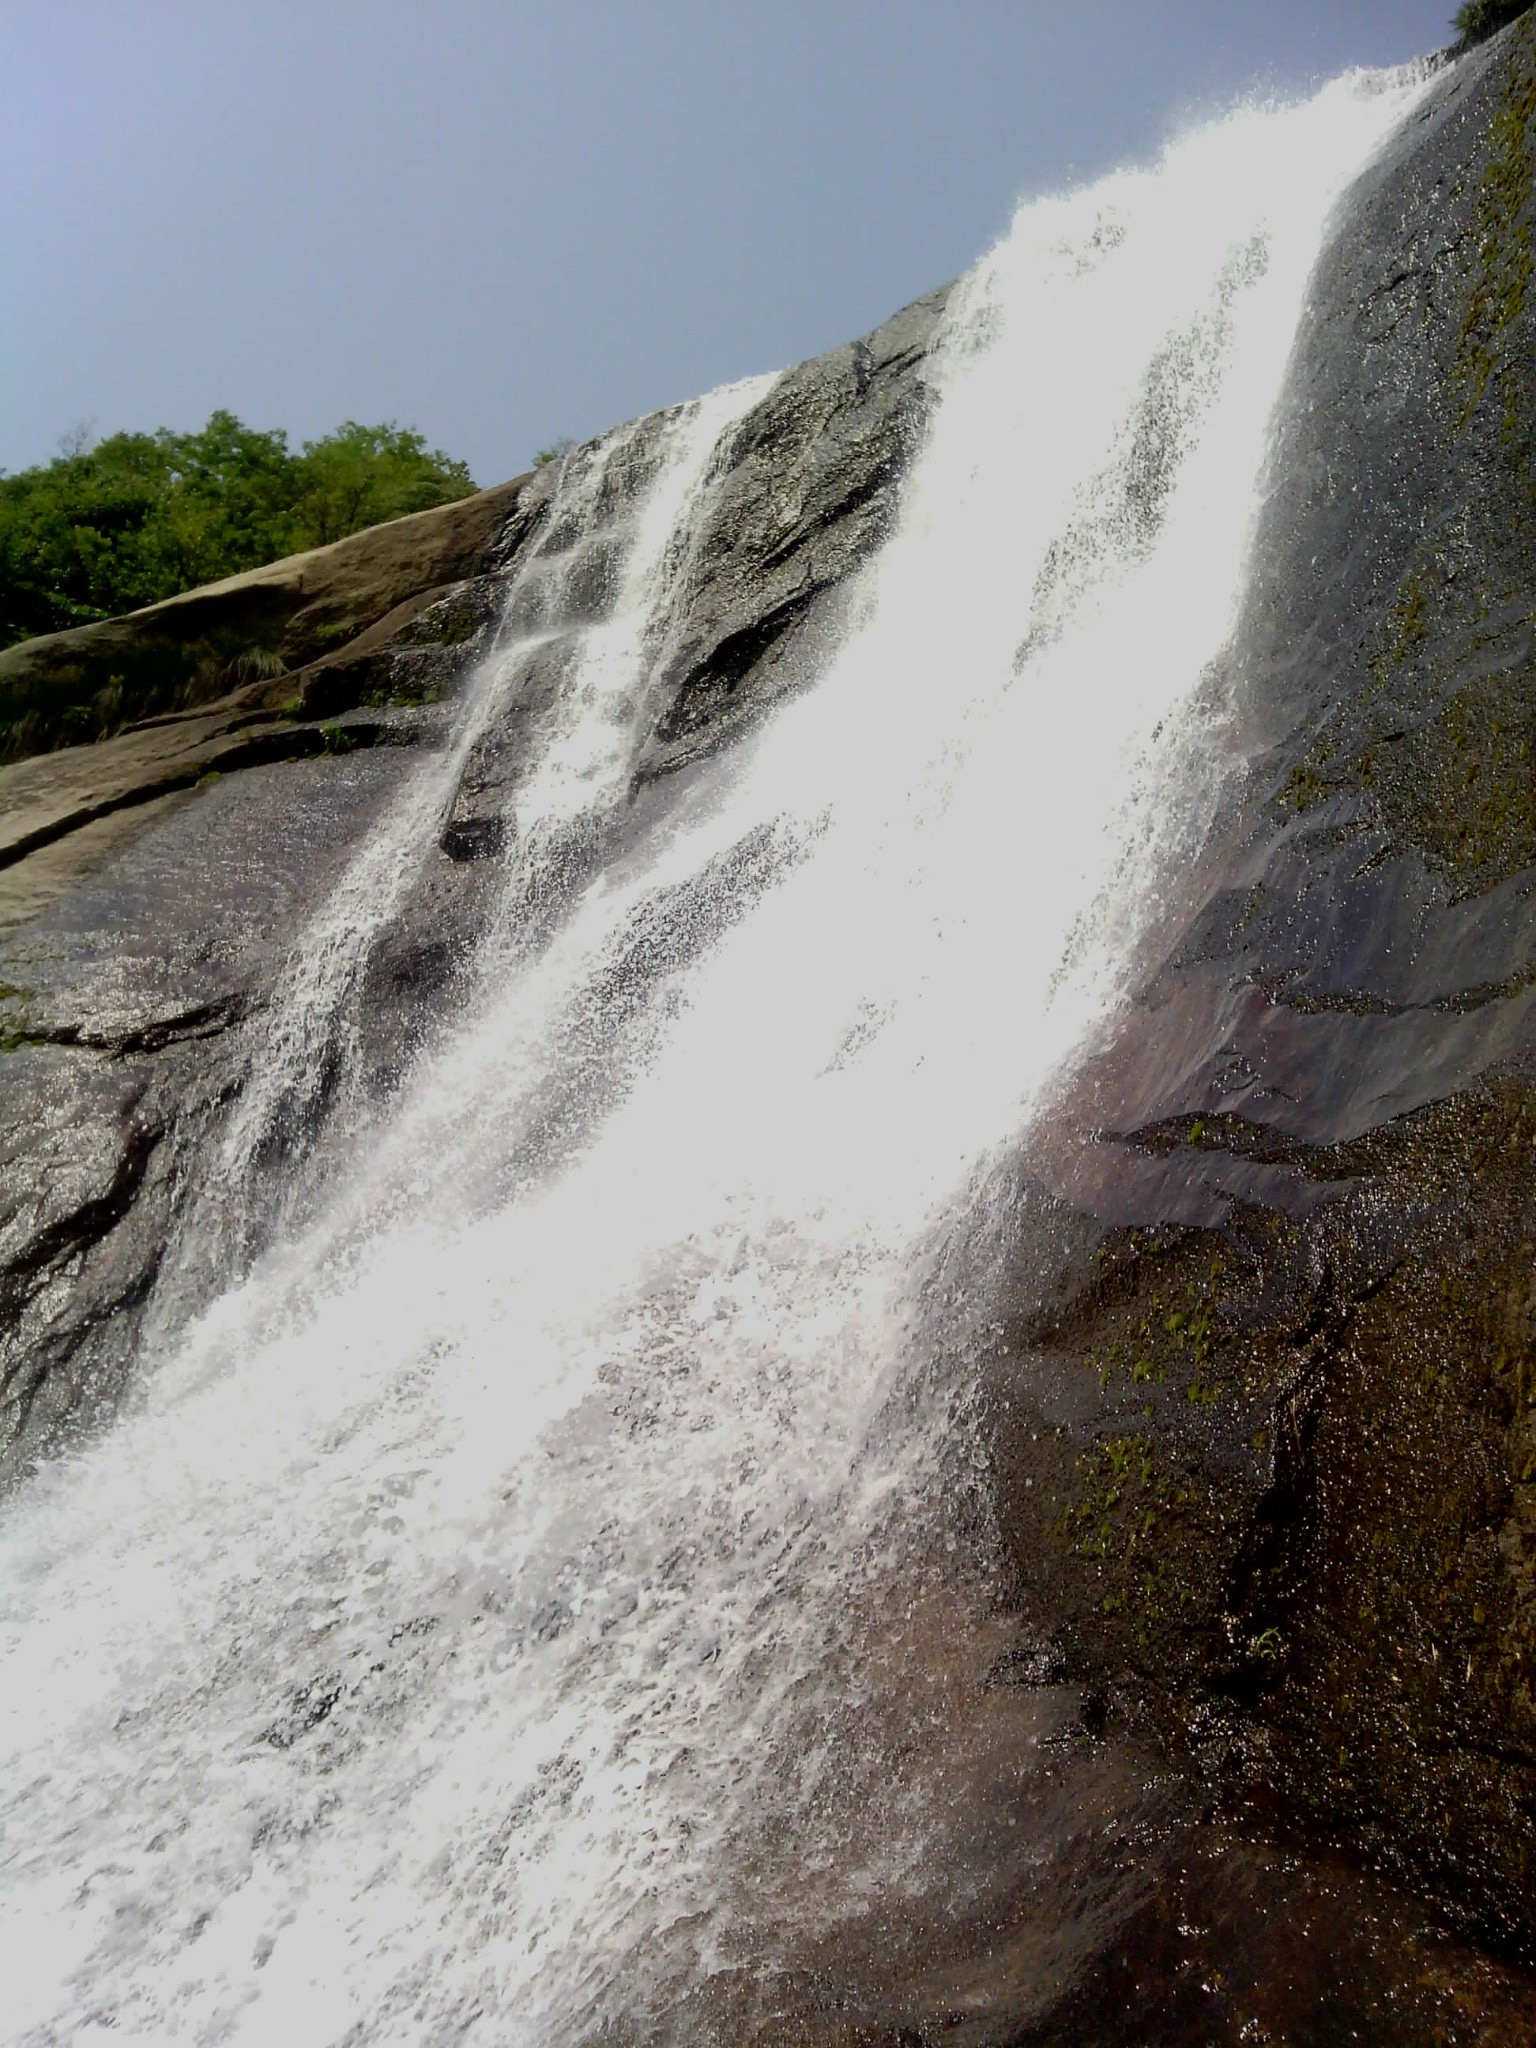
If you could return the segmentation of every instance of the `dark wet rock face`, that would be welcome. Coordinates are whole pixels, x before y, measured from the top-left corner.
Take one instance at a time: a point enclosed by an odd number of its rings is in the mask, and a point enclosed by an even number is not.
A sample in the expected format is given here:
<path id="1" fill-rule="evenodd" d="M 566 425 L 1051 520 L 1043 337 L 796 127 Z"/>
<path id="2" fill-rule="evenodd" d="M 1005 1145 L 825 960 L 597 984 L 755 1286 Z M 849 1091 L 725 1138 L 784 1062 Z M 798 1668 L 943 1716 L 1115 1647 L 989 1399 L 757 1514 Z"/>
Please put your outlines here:
<path id="1" fill-rule="evenodd" d="M 142 1319 L 190 1173 L 249 1069 L 250 1041 L 292 936 L 336 879 L 358 836 L 398 794 L 412 757 L 400 749 L 363 750 L 274 765 L 218 779 L 146 833 L 108 868 L 7 938 L 0 979 L 0 1479 L 111 1416 L 135 1354 Z"/>
<path id="2" fill-rule="evenodd" d="M 835 593 L 886 537 L 895 508 L 897 489 L 926 423 L 931 399 L 922 370 L 948 295 L 940 290 L 920 300 L 866 338 L 788 372 L 744 423 L 735 440 L 733 465 L 714 504 L 678 604 L 683 628 L 670 648 L 660 683 L 665 705 L 641 773 L 665 772 L 728 737 L 783 691 L 798 684 L 837 620 Z"/>
<path id="3" fill-rule="evenodd" d="M 990 1371 L 997 1512 L 1024 1615 L 1105 1700 L 1108 1727 L 1155 1728 L 1267 1857 L 1336 1854 L 1432 1901 L 1440 1922 L 1527 1963 L 1536 1946 L 1536 1086 L 1531 1014 L 1536 986 L 1536 688 L 1536 310 L 1527 305 L 1536 131 L 1536 26 L 1529 17 L 1448 76 L 1347 206 L 1297 345 L 1233 684 L 1249 771 L 1191 886 L 1193 910 L 1109 1047 L 1075 1083 L 1022 1172 L 1003 1339 Z M 1174 1966 L 1166 1915 L 1133 1935 L 1062 2041 L 1247 2039 L 1156 1984 Z M 1463 2032 L 1426 2030 L 1361 1992 L 1360 2039 L 1526 2039 L 1530 2015 Z M 1272 2039 L 1353 2039 L 1326 1984 L 1330 2017 L 1264 2018 Z"/>
<path id="4" fill-rule="evenodd" d="M 913 304 L 866 338 L 794 368 L 728 434 L 716 456 L 717 472 L 661 626 L 647 728 L 640 736 L 635 775 L 641 783 L 681 769 L 738 735 L 777 700 L 813 678 L 841 623 L 841 594 L 890 529 L 900 483 L 927 421 L 931 396 L 922 371 L 948 295 L 940 290 Z M 605 471 L 602 488 L 582 534 L 564 534 L 540 522 L 531 541 L 569 576 L 550 645 L 526 663 L 516 696 L 471 751 L 448 822 L 444 850 L 469 862 L 496 853 L 539 722 L 558 697 L 577 631 L 612 601 L 619 577 L 626 518 L 656 472 L 664 414 L 642 423 Z M 531 576 L 512 602 L 511 626 L 520 602 L 536 607 L 543 593 Z"/>
<path id="5" fill-rule="evenodd" d="M 1529 17 L 1451 70 L 1343 210 L 1298 342 L 1230 685 L 1245 770 L 1115 1037 L 1074 1077 L 975 1235 L 941 1248 L 988 1313 L 937 1347 L 980 1367 L 990 1467 L 978 1549 L 1005 1589 L 969 1635 L 908 1620 L 902 1654 L 926 1660 L 946 1718 L 931 1763 L 938 1858 L 958 1874 L 909 1911 L 853 1913 L 776 1971 L 721 1972 L 690 2021 L 711 2038 L 778 2043 L 1063 2048 L 1365 2040 L 1497 2048 L 1536 2039 L 1536 883 L 1536 301 L 1528 306 L 1536 133 L 1536 26 Z M 341 1016 L 366 1091 L 383 1096 L 466 997 L 478 940 L 506 909 L 508 820 L 575 631 L 613 604 L 629 517 L 658 459 L 660 416 L 624 433 L 581 532 L 561 532 L 553 468 L 445 512 L 413 560 L 399 525 L 293 566 L 38 649 L 0 678 L 20 717 L 55 665 L 82 702 L 130 640 L 169 709 L 131 731 L 0 769 L 0 1481 L 108 1420 L 125 1391 L 175 1219 L 253 1065 L 291 948 L 348 863 L 445 752 L 478 673 L 541 602 L 530 564 L 565 561 L 561 614 L 446 786 L 434 847 L 362 960 Z M 536 945 L 584 879 L 708 799 L 716 752 L 814 676 L 891 513 L 931 402 L 924 370 L 946 297 L 933 293 L 864 340 L 791 371 L 729 432 L 667 610 L 625 804 L 553 845 L 514 903 L 519 944 Z M 530 1163 L 557 1155 L 599 1114 L 615 1044 L 646 1029 L 666 980 L 768 881 L 771 850 L 745 840 L 688 903 L 643 914 L 524 1144 Z M 1120 523 L 1156 530 L 1173 431 L 1151 404 Z M 332 1053 L 321 1051 L 312 1104 L 272 1138 L 272 1176 L 316 1141 Z M 1069 601 L 1094 537 L 1067 532 L 1036 595 L 1043 616 Z M 285 673 L 229 678 L 223 664 L 261 628 Z"/>

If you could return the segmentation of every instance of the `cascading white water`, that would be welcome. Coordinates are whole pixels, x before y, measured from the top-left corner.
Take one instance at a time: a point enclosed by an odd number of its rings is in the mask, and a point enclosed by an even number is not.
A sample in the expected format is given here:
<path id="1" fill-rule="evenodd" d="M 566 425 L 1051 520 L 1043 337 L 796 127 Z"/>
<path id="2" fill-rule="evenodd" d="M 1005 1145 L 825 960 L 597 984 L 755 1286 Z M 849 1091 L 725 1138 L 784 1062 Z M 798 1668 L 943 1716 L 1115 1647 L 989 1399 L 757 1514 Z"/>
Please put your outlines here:
<path id="1" fill-rule="evenodd" d="M 636 530 L 626 536 L 621 583 L 610 615 L 597 624 L 572 617 L 572 585 L 609 476 L 630 458 L 644 421 L 568 452 L 562 462 L 540 537 L 517 563 L 494 647 L 472 674 L 448 746 L 410 784 L 306 931 L 277 993 L 260 1051 L 222 1141 L 220 1181 L 243 1187 L 255 1153 L 282 1111 L 309 1112 L 342 1049 L 328 1042 L 378 934 L 398 910 L 440 825 L 470 756 L 523 680 L 530 663 L 557 637 L 574 638 L 574 675 L 546 718 L 527 811 L 538 826 L 616 801 L 634 747 L 624 719 L 647 629 L 664 589 L 673 534 L 688 531 L 722 436 L 765 395 L 772 377 L 743 380 L 666 415 Z"/>
<path id="2" fill-rule="evenodd" d="M 1227 762 L 1216 664 L 1239 597 L 1271 413 L 1330 205 L 1420 89 L 1414 80 L 1349 78 L 1302 106 L 1240 112 L 1176 145 L 1157 168 L 1020 210 L 1010 235 L 955 295 L 936 365 L 937 415 L 845 642 L 818 682 L 575 894 L 534 954 L 493 951 L 461 1031 L 428 1056 L 301 1233 L 277 1243 L 146 1375 L 140 1405 L 101 1443 L 32 1481 L 0 1523 L 3 2013 L 10 2039 L 578 2042 L 611 2020 L 668 2039 L 700 1983 L 789 1961 L 821 1923 L 918 1889 L 930 1824 L 913 1730 L 935 1704 L 910 1665 L 882 1689 L 879 1666 L 932 1586 L 933 1479 L 958 1390 L 923 1370 L 922 1250 L 1000 1145 L 1019 1141 L 1073 1054 L 1109 1025 L 1169 880 L 1205 831 Z M 518 797 L 520 843 L 621 784 L 651 636 L 708 452 L 663 466 L 632 549 L 629 614 L 562 708 Z M 712 446 L 737 401 L 695 415 Z"/>

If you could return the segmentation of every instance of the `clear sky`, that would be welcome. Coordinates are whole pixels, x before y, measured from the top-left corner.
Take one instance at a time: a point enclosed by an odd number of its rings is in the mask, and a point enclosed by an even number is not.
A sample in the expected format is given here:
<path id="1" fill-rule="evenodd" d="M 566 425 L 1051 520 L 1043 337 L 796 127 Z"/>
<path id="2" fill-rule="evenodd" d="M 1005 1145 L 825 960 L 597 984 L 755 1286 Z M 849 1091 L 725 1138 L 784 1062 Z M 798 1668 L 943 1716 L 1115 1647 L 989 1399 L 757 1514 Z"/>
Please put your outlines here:
<path id="1" fill-rule="evenodd" d="M 415 424 L 490 484 L 523 469 L 536 448 L 844 341 L 965 267 L 1004 229 L 1016 199 L 1151 156 L 1170 131 L 1250 90 L 1287 91 L 1356 64 L 1394 63 L 1445 44 L 1451 0 L 431 0 L 0 0 L 0 468 L 47 460 L 69 428 L 196 427 L 216 405 L 302 439 L 350 417 Z"/>

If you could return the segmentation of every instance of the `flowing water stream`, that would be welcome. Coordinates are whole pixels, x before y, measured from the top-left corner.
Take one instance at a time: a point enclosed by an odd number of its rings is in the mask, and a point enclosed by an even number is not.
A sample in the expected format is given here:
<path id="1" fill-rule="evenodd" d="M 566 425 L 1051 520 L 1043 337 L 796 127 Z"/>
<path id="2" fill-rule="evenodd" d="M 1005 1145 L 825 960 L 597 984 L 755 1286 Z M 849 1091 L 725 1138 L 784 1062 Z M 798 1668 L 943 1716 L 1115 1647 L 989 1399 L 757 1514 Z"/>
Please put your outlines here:
<path id="1" fill-rule="evenodd" d="M 788 1976 L 829 1926 L 920 1911 L 948 1837 L 936 1803 L 959 1724 L 924 1651 L 986 1561 L 954 1550 L 969 1419 L 963 1348 L 933 1340 L 973 1307 L 939 1296 L 934 1248 L 1005 1149 L 1024 1144 L 1074 1057 L 1104 1038 L 1238 762 L 1221 681 L 1287 358 L 1332 205 L 1423 87 L 1398 75 L 1343 79 L 1305 104 L 1244 109 L 1178 142 L 1155 167 L 1021 208 L 1007 237 L 955 291 L 929 373 L 937 404 L 889 537 L 815 686 L 615 838 L 693 534 L 760 385 L 737 387 L 574 452 L 508 594 L 499 647 L 467 692 L 454 736 L 344 882 L 295 958 L 217 1176 L 240 1189 L 266 1129 L 334 1046 L 369 945 L 429 859 L 465 764 L 525 687 L 529 650 L 563 640 L 508 803 L 497 889 L 460 1017 L 381 1111 L 342 1088 L 301 1199 L 243 1275 L 188 1322 L 161 1317 L 135 1405 L 100 1442 L 30 1481 L 0 1519 L 0 2029 L 13 2041 L 571 2042 L 709 2033 L 701 1986 Z M 626 464 L 629 509 L 589 544 Z"/>
<path id="2" fill-rule="evenodd" d="M 276 1134 L 303 1139 L 323 1099 L 355 1077 L 356 1049 L 343 1025 L 373 943 L 402 905 L 476 749 L 540 659 L 566 669 L 566 685 L 543 724 L 530 779 L 527 837 L 548 834 L 613 806 L 621 796 L 634 750 L 648 626 L 664 613 L 668 579 L 675 578 L 723 440 L 775 381 L 767 376 L 726 387 L 657 420 L 638 421 L 569 452 L 561 462 L 540 533 L 511 572 L 494 647 L 474 671 L 447 745 L 384 818 L 297 945 L 271 1011 L 261 1048 L 223 1137 L 216 1178 L 221 1197 L 210 1220 L 195 1215 L 192 1229 L 247 1237 L 263 1220 L 247 1213 L 256 1156 Z M 618 524 L 604 518 L 604 497 L 637 461 L 645 466 L 638 514 Z M 593 620 L 588 608 L 606 595 L 605 616 Z"/>

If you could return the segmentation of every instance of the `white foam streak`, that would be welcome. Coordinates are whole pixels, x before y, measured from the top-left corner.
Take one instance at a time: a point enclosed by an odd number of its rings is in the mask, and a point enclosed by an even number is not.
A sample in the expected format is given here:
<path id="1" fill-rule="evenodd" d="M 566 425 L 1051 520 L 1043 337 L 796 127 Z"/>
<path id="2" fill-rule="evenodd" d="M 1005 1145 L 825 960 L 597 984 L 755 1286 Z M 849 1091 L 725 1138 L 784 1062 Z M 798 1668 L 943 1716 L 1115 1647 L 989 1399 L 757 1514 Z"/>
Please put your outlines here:
<path id="1" fill-rule="evenodd" d="M 447 746 L 411 777 L 304 933 L 277 988 L 250 1074 L 225 1133 L 219 1167 L 218 1228 L 232 1227 L 230 1191 L 245 1193 L 254 1157 L 281 1113 L 300 1123 L 314 1111 L 323 1089 L 345 1086 L 355 1066 L 355 1046 L 334 1044 L 335 1035 L 374 941 L 399 911 L 435 840 L 470 757 L 518 689 L 531 662 L 563 623 L 574 573 L 611 472 L 628 458 L 646 422 L 636 422 L 564 457 L 542 534 L 521 559 L 507 592 L 504 620 L 491 650 L 470 675 Z M 537 737 L 540 750 L 521 807 L 543 833 L 620 798 L 632 764 L 641 705 L 647 635 L 664 607 L 668 578 L 685 543 L 721 436 L 772 388 L 772 375 L 730 385 L 676 409 L 661 432 L 656 471 L 625 549 L 619 594 L 612 615 L 581 630 L 569 684 L 552 706 Z"/>
<path id="2" fill-rule="evenodd" d="M 721 437 L 771 390 L 775 378 L 765 376 L 726 386 L 685 407 L 663 449 L 660 472 L 643 499 L 626 561 L 621 592 L 612 616 L 587 632 L 573 688 L 564 694 L 520 802 L 528 820 L 545 832 L 622 793 L 631 770 L 647 697 L 636 685 L 655 623 L 665 617 L 667 591 L 683 564 Z"/>
<path id="3" fill-rule="evenodd" d="M 914 1602 L 948 1395 L 922 1381 L 921 1247 L 1114 1015 L 1230 771 L 1220 679 L 1285 361 L 1331 202 L 1413 99 L 1413 83 L 1344 80 L 1304 107 L 1239 113 L 1173 148 L 1160 167 L 1029 209 L 958 294 L 937 365 L 937 418 L 845 641 L 818 683 L 577 894 L 530 958 L 494 957 L 459 1035 L 432 1054 L 303 1234 L 274 1246 L 158 1365 L 140 1407 L 93 1452 L 43 1475 L 0 1524 L 6 2018 L 15 2040 L 166 2039 L 577 2042 L 614 2014 L 676 2039 L 676 1999 L 734 1965 L 764 1968 L 807 1927 L 919 1882 L 926 1827 L 920 1746 L 907 1779 L 856 1732 L 881 1701 L 871 1642 Z M 518 857 L 592 807 L 619 802 L 645 702 L 644 672 L 740 393 L 703 401 L 682 424 L 631 543 L 623 598 L 549 721 L 518 797 Z"/>

